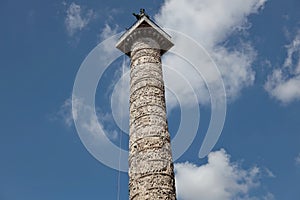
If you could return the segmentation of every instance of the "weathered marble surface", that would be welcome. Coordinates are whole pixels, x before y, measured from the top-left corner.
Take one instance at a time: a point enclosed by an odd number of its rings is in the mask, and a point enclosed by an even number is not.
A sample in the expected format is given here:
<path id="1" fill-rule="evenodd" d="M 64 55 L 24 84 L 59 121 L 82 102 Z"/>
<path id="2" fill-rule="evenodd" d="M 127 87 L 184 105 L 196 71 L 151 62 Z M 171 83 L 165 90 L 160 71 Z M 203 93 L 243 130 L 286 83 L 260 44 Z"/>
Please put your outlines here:
<path id="1" fill-rule="evenodd" d="M 170 140 L 168 129 L 166 114 L 165 92 L 162 72 L 161 57 L 161 52 L 159 44 L 155 40 L 147 37 L 136 38 L 132 45 L 130 55 L 131 59 L 130 86 L 130 127 L 129 158 L 129 182 L 130 200 L 144 200 L 148 199 L 155 200 L 159 199 L 168 200 L 176 200 L 175 189 L 174 174 L 171 151 Z"/>

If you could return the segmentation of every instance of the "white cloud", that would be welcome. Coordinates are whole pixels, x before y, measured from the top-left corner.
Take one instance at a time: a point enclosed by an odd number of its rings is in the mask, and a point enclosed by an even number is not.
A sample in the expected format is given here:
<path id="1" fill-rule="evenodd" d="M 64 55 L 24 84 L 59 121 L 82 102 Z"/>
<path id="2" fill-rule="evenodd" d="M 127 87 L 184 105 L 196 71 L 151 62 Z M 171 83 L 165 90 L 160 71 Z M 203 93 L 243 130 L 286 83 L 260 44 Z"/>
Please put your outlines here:
<path id="1" fill-rule="evenodd" d="M 223 41 L 232 33 L 237 29 L 244 29 L 247 25 L 247 16 L 252 13 L 256 13 L 259 9 L 263 7 L 265 0 L 244 0 L 246 1 L 232 0 L 228 1 L 218 0 L 213 1 L 207 0 L 198 1 L 196 0 L 167 0 L 161 9 L 160 13 L 155 18 L 159 23 L 166 27 L 172 28 L 187 34 L 191 36 L 206 47 L 212 47 Z"/>
<path id="2" fill-rule="evenodd" d="M 60 109 L 59 109 L 57 114 L 58 118 L 62 119 L 67 126 L 70 127 L 73 125 L 73 121 L 72 108 L 72 102 L 71 98 L 69 98 L 64 101 L 64 102 L 60 107 Z M 75 114 L 77 113 L 75 112 L 74 112 Z"/>
<path id="3" fill-rule="evenodd" d="M 300 153 L 296 156 L 295 161 L 296 165 L 300 166 Z"/>
<path id="4" fill-rule="evenodd" d="M 169 28 L 183 33 L 194 39 L 197 43 L 202 44 L 212 57 L 219 67 L 226 89 L 227 96 L 230 100 L 235 99 L 243 88 L 252 85 L 255 78 L 255 74 L 251 67 L 256 55 L 254 48 L 248 42 L 242 41 L 237 46 L 229 48 L 224 44 L 229 37 L 233 34 L 238 35 L 244 33 L 249 25 L 247 18 L 250 14 L 257 13 L 263 6 L 266 0 L 247 0 L 243 1 L 235 0 L 228 1 L 218 0 L 214 1 L 206 0 L 199 1 L 193 0 L 166 0 L 158 13 L 155 17 L 155 21 L 163 28 Z M 174 54 L 166 54 L 163 58 L 163 64 L 170 68 L 164 67 L 164 79 L 166 87 L 171 90 L 166 90 L 166 96 L 168 113 L 180 104 L 181 108 L 190 108 L 196 105 L 190 102 L 195 102 L 195 93 L 198 98 L 199 103 L 206 106 L 210 101 L 210 96 L 205 83 L 194 68 L 187 62 Z M 128 122 L 129 117 L 128 112 L 129 88 L 116 87 L 112 96 L 112 102 L 118 102 L 122 98 L 122 106 L 113 106 L 114 116 L 119 126 L 123 122 Z M 185 52 L 194 53 L 193 56 L 204 67 L 205 72 L 210 77 L 205 77 L 207 82 L 214 85 L 217 75 L 216 73 L 211 73 L 210 68 L 212 65 L 205 53 L 201 52 L 199 54 L 190 51 L 190 47 L 178 38 L 173 36 L 173 41 L 176 47 L 182 48 Z M 102 40 L 103 39 L 115 33 L 118 27 L 112 27 L 106 24 L 100 35 Z M 129 76 L 126 76 L 124 81 L 129 82 Z M 124 130 L 128 130 L 128 127 L 122 126 Z M 221 88 L 214 87 L 218 92 Z M 120 113 L 125 113 L 125 116 Z"/>
<path id="5" fill-rule="evenodd" d="M 267 176 L 271 178 L 275 178 L 276 176 L 275 175 L 270 169 L 266 168 L 264 170 Z"/>
<path id="6" fill-rule="evenodd" d="M 155 17 L 156 21 L 163 27 L 170 28 L 174 30 L 179 31 L 191 37 L 208 51 L 218 66 L 224 81 L 228 99 L 235 99 L 243 88 L 253 84 L 255 78 L 255 74 L 251 67 L 256 55 L 254 48 L 246 42 L 242 42 L 234 48 L 230 49 L 226 47 L 226 40 L 233 34 L 238 35 L 245 32 L 250 25 L 246 18 L 251 14 L 256 13 L 262 8 L 267 0 L 246 0 L 242 1 L 236 0 L 225 1 L 221 0 L 204 0 L 200 1 L 194 0 L 166 0 L 159 13 Z M 178 60 L 175 55 L 168 55 L 165 56 L 164 64 L 174 68 L 187 78 L 196 90 L 197 95 L 202 102 L 200 103 L 207 103 L 209 99 L 204 83 L 199 77 L 195 78 L 193 71 L 189 70 L 190 66 L 185 63 L 178 64 Z M 183 95 L 187 101 L 186 104 L 188 104 L 189 100 L 188 96 L 194 94 L 185 94 L 186 90 L 181 90 Z M 172 37 L 175 45 L 182 43 L 176 37 Z M 199 55 L 195 55 L 198 60 L 204 64 L 201 60 L 206 60 Z M 190 47 L 183 47 L 185 52 L 190 52 Z M 181 84 L 177 84 L 179 88 Z"/>
<path id="7" fill-rule="evenodd" d="M 114 28 L 113 28 L 108 24 L 106 23 L 104 28 L 102 30 L 99 36 L 100 41 L 104 40 L 118 33 L 118 30 L 119 26 L 117 25 L 116 24 Z"/>
<path id="8" fill-rule="evenodd" d="M 81 29 L 85 28 L 92 18 L 93 16 L 93 10 L 89 9 L 90 10 L 83 10 L 80 5 L 77 4 L 73 2 L 74 3 L 71 3 L 66 12 L 67 15 L 65 19 L 65 24 L 69 35 L 72 36 L 77 32 L 83 30 Z"/>
<path id="9" fill-rule="evenodd" d="M 260 186 L 260 178 L 261 170 L 257 167 L 253 167 L 250 169 L 243 169 L 237 164 L 230 162 L 230 156 L 223 150 L 212 152 L 208 155 L 208 163 L 201 166 L 197 166 L 188 162 L 175 164 L 176 189 L 177 191 L 178 199 L 191 200 L 197 200 L 201 199 L 210 200 L 233 200 L 231 199 L 245 200 L 274 199 L 274 196 L 268 192 L 260 197 L 250 195 L 251 190 Z"/>
<path id="10" fill-rule="evenodd" d="M 114 121 L 112 114 L 108 113 L 102 113 L 96 108 L 97 111 L 96 116 L 92 114 L 93 112 L 93 108 L 84 104 L 83 102 L 76 98 L 73 98 L 73 102 L 72 103 L 72 98 L 67 98 L 61 106 L 57 114 L 58 119 L 62 119 L 66 126 L 70 127 L 74 125 L 74 120 L 78 119 L 78 114 L 80 110 L 85 110 L 85 112 L 90 113 L 86 115 L 85 120 L 81 120 L 81 126 L 89 133 L 95 135 L 103 135 L 103 134 L 99 132 L 99 125 L 105 132 L 107 137 L 108 136 L 111 140 L 115 140 L 118 139 L 118 133 L 113 125 Z"/>
<path id="11" fill-rule="evenodd" d="M 300 29 L 290 44 L 286 46 L 287 52 L 287 56 L 284 62 L 282 67 L 277 69 L 273 70 L 272 74 L 269 76 L 265 84 L 265 89 L 271 96 L 275 98 L 281 102 L 286 104 L 296 100 L 300 100 Z"/>

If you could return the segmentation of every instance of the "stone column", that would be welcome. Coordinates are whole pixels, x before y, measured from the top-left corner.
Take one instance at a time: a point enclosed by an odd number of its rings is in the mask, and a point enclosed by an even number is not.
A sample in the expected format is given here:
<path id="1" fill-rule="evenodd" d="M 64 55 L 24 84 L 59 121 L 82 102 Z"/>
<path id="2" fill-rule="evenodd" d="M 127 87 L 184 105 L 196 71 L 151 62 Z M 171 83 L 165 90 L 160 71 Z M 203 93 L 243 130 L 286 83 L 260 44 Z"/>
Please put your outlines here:
<path id="1" fill-rule="evenodd" d="M 138 37 L 132 42 L 130 54 L 131 59 L 130 84 L 130 127 L 129 158 L 129 179 L 130 200 L 142 200 L 146 199 L 157 200 L 157 199 L 172 200 L 176 200 L 173 166 L 170 142 L 170 137 L 168 129 L 166 114 L 165 94 L 161 61 L 161 49 L 158 41 L 150 37 Z"/>
<path id="2" fill-rule="evenodd" d="M 174 175 L 169 134 L 166 116 L 165 92 L 162 72 L 161 57 L 167 51 L 174 45 L 171 40 L 171 37 L 148 17 L 142 9 L 141 15 L 135 15 L 138 19 L 121 37 L 117 43 L 116 47 L 131 58 L 130 85 L 130 119 L 129 164 L 129 186 L 130 200 L 176 200 L 175 185 Z"/>

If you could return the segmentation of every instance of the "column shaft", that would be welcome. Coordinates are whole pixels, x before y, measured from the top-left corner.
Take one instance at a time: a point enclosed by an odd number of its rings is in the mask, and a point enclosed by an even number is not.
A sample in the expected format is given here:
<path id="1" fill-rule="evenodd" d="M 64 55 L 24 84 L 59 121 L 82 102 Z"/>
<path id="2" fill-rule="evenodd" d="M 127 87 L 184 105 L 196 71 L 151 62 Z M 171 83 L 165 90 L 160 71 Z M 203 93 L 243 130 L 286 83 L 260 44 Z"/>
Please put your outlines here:
<path id="1" fill-rule="evenodd" d="M 155 200 L 159 199 L 172 200 L 176 199 L 173 167 L 170 142 L 170 137 L 168 129 L 166 114 L 165 94 L 161 62 L 161 52 L 158 43 L 150 38 L 142 38 L 136 40 L 131 49 L 130 96 L 130 127 L 129 158 L 129 179 L 130 200 L 152 199 Z"/>

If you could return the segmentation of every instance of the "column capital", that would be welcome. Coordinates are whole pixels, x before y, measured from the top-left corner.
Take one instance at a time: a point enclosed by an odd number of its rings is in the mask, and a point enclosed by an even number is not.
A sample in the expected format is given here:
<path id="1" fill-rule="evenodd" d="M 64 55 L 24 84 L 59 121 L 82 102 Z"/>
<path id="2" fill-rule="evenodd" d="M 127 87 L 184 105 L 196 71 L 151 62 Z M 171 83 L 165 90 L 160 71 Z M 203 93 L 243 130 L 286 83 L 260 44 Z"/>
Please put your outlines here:
<path id="1" fill-rule="evenodd" d="M 154 40 L 158 44 L 161 51 L 161 55 L 162 55 L 170 49 L 174 44 L 172 43 L 170 35 L 169 35 L 155 23 L 146 16 L 142 16 L 139 20 L 128 29 L 120 38 L 116 45 L 117 48 L 127 55 L 130 56 L 133 44 L 141 38 L 148 38 Z M 157 48 L 156 44 L 153 48 Z"/>

